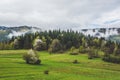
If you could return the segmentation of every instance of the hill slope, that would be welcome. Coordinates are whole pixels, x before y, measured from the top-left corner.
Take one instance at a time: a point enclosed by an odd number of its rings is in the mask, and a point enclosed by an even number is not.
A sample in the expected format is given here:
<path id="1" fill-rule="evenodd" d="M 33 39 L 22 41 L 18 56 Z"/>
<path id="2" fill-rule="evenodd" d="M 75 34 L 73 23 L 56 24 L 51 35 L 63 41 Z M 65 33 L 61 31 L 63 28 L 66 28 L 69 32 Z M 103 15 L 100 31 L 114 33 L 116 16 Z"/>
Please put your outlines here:
<path id="1" fill-rule="evenodd" d="M 26 64 L 24 60 L 22 58 L 22 54 L 26 53 L 28 51 L 24 50 L 6 50 L 4 51 L 0 51 L 0 71 L 0 80 L 120 80 L 120 65 L 118 64 L 116 64 L 104 62 L 100 59 L 94 59 L 92 60 L 88 59 L 87 55 L 85 54 L 80 54 L 76 56 L 70 55 L 66 53 L 67 54 L 54 54 L 50 55 L 48 52 L 42 51 L 44 52 L 39 52 L 40 56 L 41 61 L 42 59 L 42 64 L 40 65 L 30 65 Z M 79 61 L 79 64 L 75 64 L 71 63 L 76 59 Z M 48 75 L 44 74 L 45 69 L 46 70 L 49 70 L 49 74 Z"/>

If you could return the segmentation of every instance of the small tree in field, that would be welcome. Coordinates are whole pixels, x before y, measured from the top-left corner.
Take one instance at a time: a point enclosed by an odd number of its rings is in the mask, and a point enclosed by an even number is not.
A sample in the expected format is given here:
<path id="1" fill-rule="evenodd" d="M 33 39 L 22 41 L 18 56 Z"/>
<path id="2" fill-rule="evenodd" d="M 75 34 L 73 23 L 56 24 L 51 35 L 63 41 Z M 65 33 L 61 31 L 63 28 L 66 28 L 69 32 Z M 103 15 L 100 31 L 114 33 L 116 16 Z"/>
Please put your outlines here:
<path id="1" fill-rule="evenodd" d="M 17 39 L 15 39 L 13 43 L 14 45 L 14 49 L 19 49 L 19 40 Z"/>
<path id="2" fill-rule="evenodd" d="M 60 51 L 62 48 L 62 46 L 59 40 L 58 39 L 54 39 L 52 42 L 48 51 L 51 53 L 54 52 L 52 53 Z"/>
<path id="3" fill-rule="evenodd" d="M 45 50 L 46 48 L 46 42 L 41 39 L 40 39 L 38 36 L 35 40 L 33 45 L 35 50 L 40 51 L 41 50 Z"/>
<path id="4" fill-rule="evenodd" d="M 78 55 L 78 52 L 75 51 L 76 48 L 73 46 L 72 45 L 70 55 Z"/>
<path id="5" fill-rule="evenodd" d="M 71 48 L 71 52 L 73 53 L 75 49 L 75 47 L 73 45 Z"/>
<path id="6" fill-rule="evenodd" d="M 34 46 L 33 44 L 35 50 L 40 51 L 42 47 L 42 43 L 43 43 L 41 39 L 37 38 L 36 38 L 34 42 Z"/>
<path id="7" fill-rule="evenodd" d="M 29 52 L 23 55 L 23 59 L 25 60 L 27 64 L 40 64 L 41 62 L 41 60 L 40 60 L 38 55 L 35 51 L 31 49 L 32 50 L 27 51 Z"/>
<path id="8" fill-rule="evenodd" d="M 90 49 L 89 50 L 88 55 L 88 59 L 99 58 L 99 53 L 97 52 L 100 52 L 96 49 L 92 48 Z"/>

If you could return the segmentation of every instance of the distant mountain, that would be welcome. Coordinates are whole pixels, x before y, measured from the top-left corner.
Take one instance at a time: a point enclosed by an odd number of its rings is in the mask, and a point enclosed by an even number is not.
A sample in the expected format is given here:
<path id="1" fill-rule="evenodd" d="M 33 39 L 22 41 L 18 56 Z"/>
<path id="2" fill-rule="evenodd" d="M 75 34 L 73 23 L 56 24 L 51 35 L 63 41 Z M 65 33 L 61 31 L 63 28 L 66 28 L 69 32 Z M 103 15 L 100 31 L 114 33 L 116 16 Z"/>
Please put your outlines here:
<path id="1" fill-rule="evenodd" d="M 109 20 L 105 22 L 102 24 L 94 24 L 88 25 L 88 27 L 89 28 L 80 30 L 83 34 L 92 36 L 100 38 L 101 37 L 105 37 L 103 38 L 108 39 L 114 41 L 120 42 L 120 19 L 112 19 L 114 20 Z"/>
<path id="2" fill-rule="evenodd" d="M 101 28 L 97 27 L 99 28 L 85 29 L 80 29 L 76 30 L 79 31 L 85 35 L 88 36 L 89 35 L 95 37 L 99 37 L 97 38 L 103 37 L 107 39 L 112 39 L 110 40 L 115 39 L 112 41 L 115 41 L 117 39 L 117 41 L 120 41 L 120 27 L 116 28 L 118 27 L 114 28 L 116 27 L 110 28 L 112 27 L 106 28 Z M 23 35 L 27 33 L 33 33 L 37 31 L 39 32 L 42 31 L 40 28 L 36 27 L 23 26 L 15 27 L 10 27 L 0 26 L 0 41 L 8 40 L 9 39 L 13 36 L 18 36 Z M 92 25 L 95 26 L 100 26 L 98 25 Z M 112 23 L 114 22 L 113 20 Z M 117 38 L 116 37 L 117 35 Z"/>
<path id="3" fill-rule="evenodd" d="M 18 36 L 23 35 L 27 33 L 33 33 L 37 31 L 41 31 L 41 29 L 36 27 L 23 26 L 15 27 L 10 27 L 0 26 L 0 41 L 8 40 L 9 39 L 13 36 Z"/>
<path id="4" fill-rule="evenodd" d="M 116 35 L 120 35 L 120 28 L 97 28 L 93 29 L 82 29 L 79 31 L 85 35 L 90 35 L 91 36 L 100 38 L 101 37 L 108 38 L 110 36 Z"/>
<path id="5" fill-rule="evenodd" d="M 119 42 L 120 44 L 120 28 L 97 28 L 93 29 L 84 29 L 80 30 L 80 32 L 87 36 L 89 35 L 95 37 L 101 38 L 102 37 L 106 39 L 106 40 L 110 40 L 115 42 Z"/>

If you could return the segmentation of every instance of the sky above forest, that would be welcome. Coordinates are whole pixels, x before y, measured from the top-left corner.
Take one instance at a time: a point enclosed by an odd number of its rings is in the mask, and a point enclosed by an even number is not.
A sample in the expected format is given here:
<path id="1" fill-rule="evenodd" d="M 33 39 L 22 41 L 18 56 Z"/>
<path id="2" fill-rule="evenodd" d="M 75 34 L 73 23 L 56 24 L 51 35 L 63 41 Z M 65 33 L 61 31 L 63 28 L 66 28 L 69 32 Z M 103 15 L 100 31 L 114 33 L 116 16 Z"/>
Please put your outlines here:
<path id="1" fill-rule="evenodd" d="M 51 29 L 62 28 L 60 29 L 69 28 L 76 28 L 93 27 L 97 27 L 100 25 L 106 24 L 110 24 L 116 22 L 120 22 L 120 0 L 0 0 L 0 25 L 3 26 L 19 26 L 23 25 L 34 26 L 39 27 L 45 29 Z"/>

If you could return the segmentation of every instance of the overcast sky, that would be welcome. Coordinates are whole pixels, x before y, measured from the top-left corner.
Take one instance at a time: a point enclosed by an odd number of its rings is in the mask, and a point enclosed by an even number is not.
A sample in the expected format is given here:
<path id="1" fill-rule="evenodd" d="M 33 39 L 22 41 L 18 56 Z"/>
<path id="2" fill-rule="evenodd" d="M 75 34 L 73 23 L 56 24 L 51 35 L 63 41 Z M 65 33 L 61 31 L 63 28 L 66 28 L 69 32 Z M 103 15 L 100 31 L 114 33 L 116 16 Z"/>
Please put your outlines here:
<path id="1" fill-rule="evenodd" d="M 0 25 L 5 26 L 19 26 L 24 25 L 33 26 L 37 26 L 41 28 L 50 29 L 48 28 L 53 28 L 53 29 L 58 27 L 62 28 L 66 28 L 63 26 L 65 26 L 68 28 L 84 27 L 93 24 L 103 24 L 116 21 L 118 20 L 119 22 L 120 18 L 120 0 L 0 0 Z"/>

